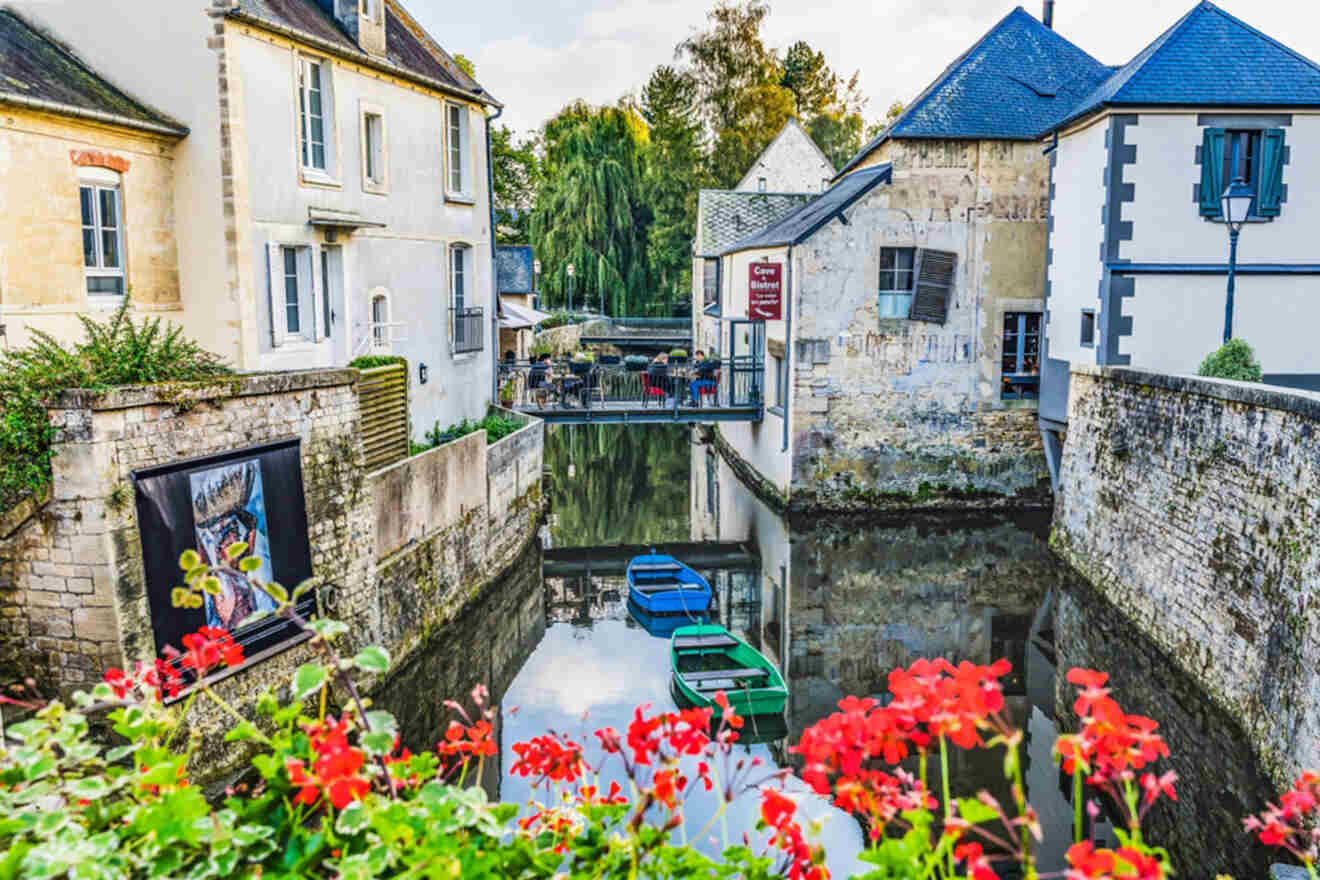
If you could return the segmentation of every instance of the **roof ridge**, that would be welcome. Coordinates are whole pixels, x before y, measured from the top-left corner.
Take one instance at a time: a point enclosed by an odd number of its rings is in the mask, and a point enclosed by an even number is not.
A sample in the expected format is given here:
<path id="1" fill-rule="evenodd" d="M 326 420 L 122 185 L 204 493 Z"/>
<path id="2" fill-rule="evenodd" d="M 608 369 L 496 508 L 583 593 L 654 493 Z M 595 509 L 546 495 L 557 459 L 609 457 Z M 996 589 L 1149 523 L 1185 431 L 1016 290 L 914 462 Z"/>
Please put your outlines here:
<path id="1" fill-rule="evenodd" d="M 1224 17 L 1281 50 L 1291 55 L 1308 66 L 1320 72 L 1320 64 L 1262 31 L 1217 5 L 1209 0 L 1201 0 L 1197 8 L 1206 8 Z"/>

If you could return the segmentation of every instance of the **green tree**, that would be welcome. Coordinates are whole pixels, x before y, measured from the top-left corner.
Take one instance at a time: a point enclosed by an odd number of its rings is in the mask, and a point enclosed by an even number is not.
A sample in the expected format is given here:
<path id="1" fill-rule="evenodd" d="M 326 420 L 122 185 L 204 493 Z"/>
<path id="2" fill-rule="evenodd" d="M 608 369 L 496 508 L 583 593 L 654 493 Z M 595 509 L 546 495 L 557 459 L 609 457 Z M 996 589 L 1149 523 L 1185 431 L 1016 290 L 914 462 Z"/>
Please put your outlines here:
<path id="1" fill-rule="evenodd" d="M 1198 376 L 1228 379 L 1251 382 L 1260 382 L 1262 377 L 1262 369 L 1251 346 L 1243 340 L 1234 338 L 1230 340 L 1203 361 L 1198 371 Z"/>
<path id="2" fill-rule="evenodd" d="M 535 136 L 519 140 L 508 126 L 495 126 L 491 132 L 493 191 L 497 240 L 502 244 L 518 244 L 530 241 L 530 221 L 541 183 L 541 165 L 538 153 L 539 140 Z"/>
<path id="3" fill-rule="evenodd" d="M 800 119 L 809 119 L 828 110 L 836 102 L 839 85 L 838 77 L 827 64 L 823 53 L 815 50 L 805 41 L 798 41 L 789 47 L 784 57 L 781 84 L 793 94 L 796 112 Z"/>
<path id="4" fill-rule="evenodd" d="M 475 65 L 471 60 L 461 53 L 456 53 L 453 57 L 456 64 L 470 77 L 475 79 Z"/>
<path id="5" fill-rule="evenodd" d="M 737 4 L 722 0 L 708 15 L 709 30 L 695 34 L 677 46 L 677 56 L 688 63 L 697 85 L 703 121 L 710 136 L 711 149 L 708 166 L 715 186 L 734 186 L 795 111 L 793 92 L 783 86 L 784 69 L 775 53 L 762 42 L 761 27 L 770 7 L 759 0 L 746 0 Z"/>
<path id="6" fill-rule="evenodd" d="M 626 314 L 648 300 L 647 231 L 652 216 L 644 194 L 643 156 L 647 146 L 647 127 L 639 115 L 629 106 L 595 108 L 576 101 L 545 125 L 544 181 L 531 218 L 531 239 L 544 268 L 542 288 L 553 305 L 567 305 L 572 292 L 574 305 L 603 303 L 608 314 Z M 577 269 L 571 281 L 566 270 L 570 263 Z"/>
<path id="7" fill-rule="evenodd" d="M 691 279 L 690 245 L 696 220 L 697 196 L 705 181 L 704 138 L 699 113 L 697 83 L 692 75 L 663 65 L 654 72 L 642 91 L 641 112 L 650 129 L 650 147 L 646 155 L 645 196 L 655 218 L 648 232 L 647 259 L 664 315 L 672 315 L 675 303 L 690 289 Z"/>

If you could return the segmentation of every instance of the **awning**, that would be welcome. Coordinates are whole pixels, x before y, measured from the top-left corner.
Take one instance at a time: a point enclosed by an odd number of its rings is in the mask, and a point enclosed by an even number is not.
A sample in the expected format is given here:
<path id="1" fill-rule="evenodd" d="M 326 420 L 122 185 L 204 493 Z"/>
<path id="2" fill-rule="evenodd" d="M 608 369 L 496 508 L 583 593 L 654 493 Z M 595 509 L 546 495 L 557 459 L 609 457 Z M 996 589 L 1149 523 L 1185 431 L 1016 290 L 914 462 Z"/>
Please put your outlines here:
<path id="1" fill-rule="evenodd" d="M 387 223 L 365 219 L 358 212 L 309 207 L 309 224 L 315 227 L 329 227 L 346 229 L 369 228 L 385 228 Z"/>
<path id="2" fill-rule="evenodd" d="M 500 320 L 500 327 L 511 329 L 516 329 L 532 327 L 550 318 L 550 314 L 528 307 L 501 300 L 500 308 L 503 314 Z"/>

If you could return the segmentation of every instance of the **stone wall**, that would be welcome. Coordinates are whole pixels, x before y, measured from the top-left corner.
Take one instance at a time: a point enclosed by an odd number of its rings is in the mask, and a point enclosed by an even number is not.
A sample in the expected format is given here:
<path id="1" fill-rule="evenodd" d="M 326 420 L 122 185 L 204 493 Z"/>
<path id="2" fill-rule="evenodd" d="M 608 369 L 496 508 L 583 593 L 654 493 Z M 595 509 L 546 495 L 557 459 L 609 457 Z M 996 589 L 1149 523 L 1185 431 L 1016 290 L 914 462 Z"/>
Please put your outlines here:
<path id="1" fill-rule="evenodd" d="M 434 629 L 452 624 L 534 541 L 541 514 L 541 422 L 524 417 L 525 428 L 489 448 L 483 431 L 372 474 L 365 473 L 360 436 L 356 369 L 244 376 L 204 385 L 120 389 L 104 393 L 66 392 L 51 413 L 57 433 L 51 499 L 6 514 L 0 525 L 0 673 L 9 680 L 32 676 L 47 689 L 65 693 L 98 680 L 105 669 L 156 656 L 131 476 L 138 469 L 299 437 L 314 578 L 334 616 L 350 624 L 352 645 L 375 641 L 404 663 Z M 217 683 L 220 693 L 240 704 L 289 679 L 295 666 L 311 659 L 310 647 L 295 645 Z M 206 702 L 194 704 L 194 720 L 203 734 L 201 776 L 217 775 L 237 757 L 220 739 L 228 723 Z"/>
<path id="2" fill-rule="evenodd" d="M 569 324 L 542 331 L 535 336 L 533 346 L 549 345 L 552 356 L 557 357 L 565 355 L 570 355 L 579 349 L 579 341 L 582 334 L 582 324 Z"/>
<path id="3" fill-rule="evenodd" d="M 1246 731 L 1246 742 L 1278 785 L 1286 782 L 1301 766 L 1314 766 L 1320 733 L 1320 627 L 1317 623 L 1320 534 L 1320 395 L 1279 391 L 1260 385 L 1073 364 L 1069 408 L 1069 430 L 1062 461 L 1052 543 L 1091 584 Z"/>

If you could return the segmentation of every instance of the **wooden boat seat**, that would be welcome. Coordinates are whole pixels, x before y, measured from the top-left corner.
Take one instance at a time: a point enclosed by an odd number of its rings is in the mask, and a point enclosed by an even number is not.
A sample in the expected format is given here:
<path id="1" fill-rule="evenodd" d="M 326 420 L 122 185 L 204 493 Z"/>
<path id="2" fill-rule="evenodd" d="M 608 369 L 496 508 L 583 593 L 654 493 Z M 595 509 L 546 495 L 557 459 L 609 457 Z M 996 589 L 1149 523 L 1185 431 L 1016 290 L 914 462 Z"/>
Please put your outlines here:
<path id="1" fill-rule="evenodd" d="M 700 636 L 689 636 L 675 637 L 673 641 L 673 647 L 677 650 L 734 647 L 740 643 L 729 635 L 702 635 Z"/>
<path id="2" fill-rule="evenodd" d="M 739 668 L 735 669 L 723 669 L 680 673 L 687 682 L 705 682 L 718 680 L 762 678 L 768 677 L 768 671 L 760 668 Z"/>
<path id="3" fill-rule="evenodd" d="M 682 566 L 676 563 L 654 563 L 640 564 L 631 565 L 631 570 L 635 573 L 668 573 L 677 572 L 682 570 Z"/>
<path id="4" fill-rule="evenodd" d="M 635 590 L 640 593 L 647 594 L 680 591 L 685 591 L 702 592 L 701 586 L 697 584 L 691 584 L 672 581 L 658 583 L 648 582 L 646 585 L 638 584 L 633 585 Z"/>

